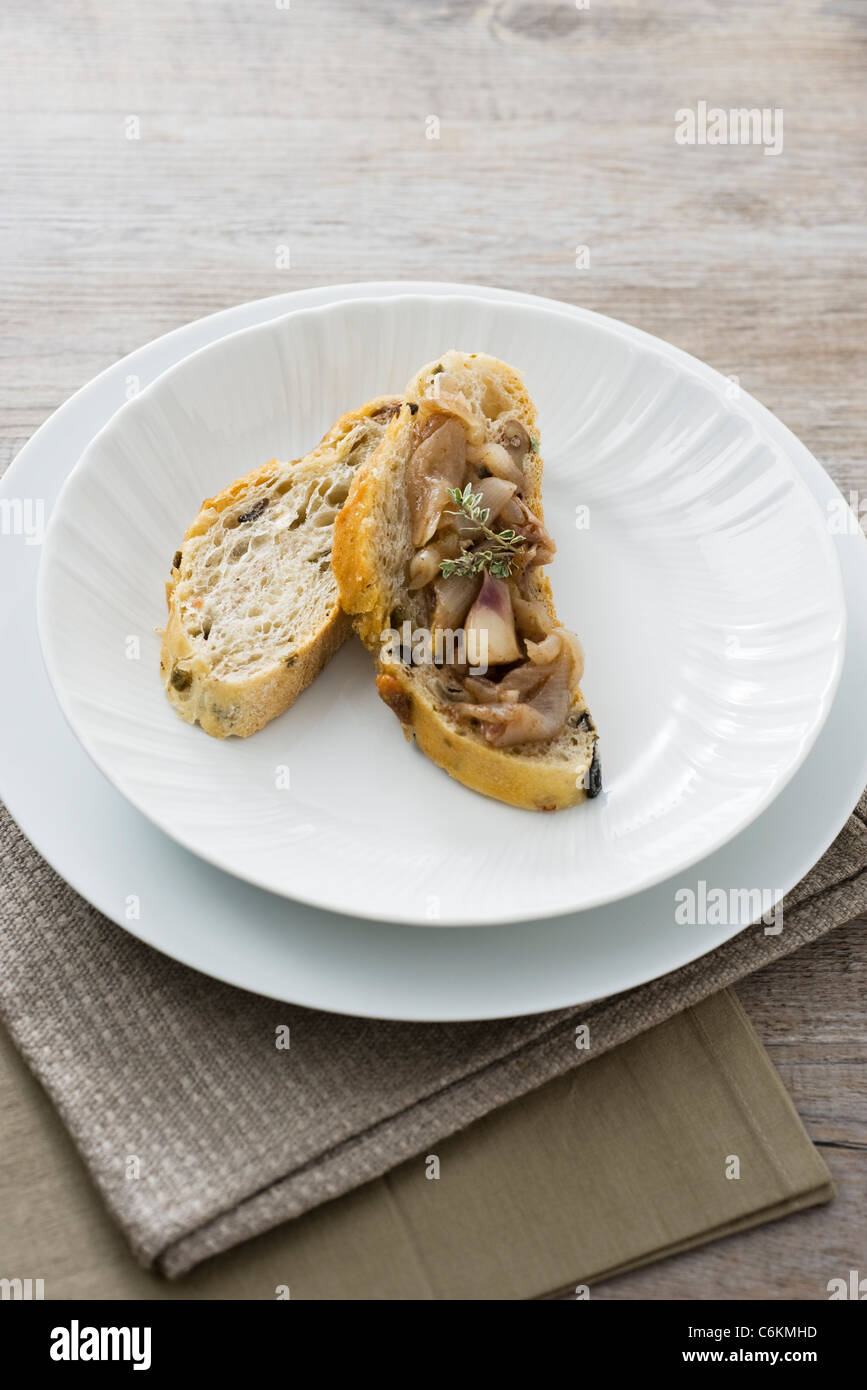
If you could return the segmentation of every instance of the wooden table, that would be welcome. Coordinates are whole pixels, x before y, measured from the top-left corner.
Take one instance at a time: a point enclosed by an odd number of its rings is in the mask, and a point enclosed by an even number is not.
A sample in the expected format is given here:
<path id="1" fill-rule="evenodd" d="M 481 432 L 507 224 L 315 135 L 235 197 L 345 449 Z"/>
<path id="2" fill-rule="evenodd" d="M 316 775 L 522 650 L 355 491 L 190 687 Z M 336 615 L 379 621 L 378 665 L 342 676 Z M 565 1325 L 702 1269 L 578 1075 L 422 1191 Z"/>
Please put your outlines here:
<path id="1" fill-rule="evenodd" d="M 696 0 L 512 0 L 478 4 L 335 0 L 186 0 L 43 0 L 5 0 L 0 17 L 5 74 L 0 91 L 4 130 L 0 216 L 4 372 L 0 381 L 0 448 L 4 467 L 51 410 L 97 372 L 154 335 L 236 302 L 318 284 L 370 279 L 421 278 L 485 283 L 547 295 L 631 321 L 708 361 L 777 412 L 867 509 L 867 467 L 861 430 L 867 342 L 864 243 L 864 71 L 867 10 L 856 1 Z M 867 975 L 860 929 L 854 925 L 747 981 L 738 991 L 839 1186 L 833 1205 L 625 1277 L 593 1291 L 603 1298 L 815 1297 L 829 1269 L 865 1269 L 867 1097 L 864 1009 Z M 676 112 L 702 101 L 710 107 L 783 109 L 785 142 L 776 157 L 757 145 L 678 145 Z M 48 1126 L 40 1142 L 63 1143 Z"/>

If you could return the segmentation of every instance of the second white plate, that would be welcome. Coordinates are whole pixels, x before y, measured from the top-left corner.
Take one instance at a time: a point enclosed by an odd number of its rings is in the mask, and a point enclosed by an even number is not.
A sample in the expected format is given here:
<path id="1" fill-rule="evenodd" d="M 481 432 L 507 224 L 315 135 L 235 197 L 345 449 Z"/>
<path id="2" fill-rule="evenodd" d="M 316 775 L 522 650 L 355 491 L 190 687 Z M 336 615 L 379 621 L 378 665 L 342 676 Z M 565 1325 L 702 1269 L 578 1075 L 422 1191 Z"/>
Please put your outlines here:
<path id="1" fill-rule="evenodd" d="M 48 670 L 69 721 L 96 762 L 130 801 L 182 844 L 221 867 L 273 891 L 350 914 L 429 925 L 501 922 L 562 913 L 622 898 L 683 870 L 742 830 L 776 796 L 803 760 L 829 710 L 842 662 L 845 613 L 836 554 L 821 513 L 786 455 L 784 430 L 775 438 L 748 397 L 731 401 L 728 381 L 664 344 L 596 316 L 472 298 L 407 296 L 349 302 L 295 314 L 226 338 L 184 360 L 119 412 L 86 451 L 56 503 L 40 569 L 39 622 Z M 398 390 L 416 367 L 451 345 L 494 353 L 522 366 L 539 408 L 546 469 L 546 517 L 560 548 L 551 576 L 562 617 L 581 634 L 587 651 L 586 693 L 600 730 L 605 792 L 596 802 L 546 818 L 482 800 L 454 783 L 408 747 L 374 692 L 369 660 L 350 643 L 293 709 L 251 740 L 218 743 L 177 720 L 158 683 L 156 634 L 170 557 L 202 499 L 268 457 L 302 454 L 342 411 L 381 391 Z"/>

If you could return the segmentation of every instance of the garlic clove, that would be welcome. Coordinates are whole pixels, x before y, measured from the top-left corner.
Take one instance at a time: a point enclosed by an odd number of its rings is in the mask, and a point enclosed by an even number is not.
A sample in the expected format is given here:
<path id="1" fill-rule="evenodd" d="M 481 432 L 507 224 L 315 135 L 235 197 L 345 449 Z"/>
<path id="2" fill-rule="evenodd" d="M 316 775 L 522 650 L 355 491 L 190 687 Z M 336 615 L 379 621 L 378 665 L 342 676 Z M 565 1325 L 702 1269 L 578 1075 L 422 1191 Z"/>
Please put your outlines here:
<path id="1" fill-rule="evenodd" d="M 436 578 L 440 571 L 440 565 L 443 557 L 442 551 L 438 545 L 432 544 L 416 552 L 410 561 L 407 587 L 411 592 L 422 588 Z"/>
<path id="2" fill-rule="evenodd" d="M 516 487 L 522 487 L 525 482 L 524 472 L 520 464 L 501 443 L 489 442 L 476 455 L 477 465 L 486 468 L 493 476 L 515 484 Z"/>
<path id="3" fill-rule="evenodd" d="M 477 484 L 473 484 L 473 492 L 481 495 L 481 506 L 488 509 L 489 514 L 487 520 L 488 525 L 499 516 L 503 508 L 514 496 L 517 489 L 515 483 L 493 476 L 481 479 Z"/>
<path id="4" fill-rule="evenodd" d="M 467 639 L 467 649 L 472 658 L 479 657 L 475 664 L 497 665 L 519 660 L 521 655 L 515 630 L 515 623 L 509 587 L 504 580 L 497 579 L 486 573 L 478 596 L 467 615 L 464 626 Z"/>

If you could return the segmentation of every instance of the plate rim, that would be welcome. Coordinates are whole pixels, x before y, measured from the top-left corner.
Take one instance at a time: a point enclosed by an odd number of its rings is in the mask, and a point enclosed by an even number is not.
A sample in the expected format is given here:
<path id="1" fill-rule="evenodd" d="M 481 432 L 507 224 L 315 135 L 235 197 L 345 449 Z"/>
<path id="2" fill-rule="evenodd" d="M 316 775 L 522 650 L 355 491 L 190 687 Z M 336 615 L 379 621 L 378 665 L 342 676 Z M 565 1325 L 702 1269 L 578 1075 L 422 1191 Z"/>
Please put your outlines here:
<path id="1" fill-rule="evenodd" d="M 39 560 L 36 591 L 37 628 L 42 655 L 53 693 L 72 732 L 102 775 L 147 820 L 189 852 L 214 867 L 264 891 L 319 909 L 362 920 L 371 918 L 350 899 L 323 891 L 292 891 L 246 867 L 227 864 L 222 855 L 179 830 L 136 796 L 125 780 L 102 757 L 86 729 L 80 728 L 51 647 L 46 595 L 51 536 L 77 474 L 93 451 L 124 426 L 124 421 L 196 359 L 216 353 L 237 340 L 268 334 L 290 319 L 326 316 L 355 306 L 440 301 L 482 305 L 493 301 L 475 293 L 455 293 L 457 287 L 443 285 L 443 293 L 417 292 L 408 287 L 416 282 L 395 282 L 403 286 L 398 293 L 347 297 L 296 309 L 229 332 L 193 350 L 159 374 L 131 399 L 124 402 L 93 436 L 71 467 L 52 508 Z M 789 457 L 788 437 L 797 438 L 746 391 L 737 398 L 747 406 L 738 410 L 781 460 L 788 478 L 809 501 L 834 591 L 838 620 L 832 667 L 809 730 L 784 773 L 777 776 L 757 803 L 707 842 L 645 875 L 622 892 L 614 886 L 575 903 L 563 900 L 542 909 L 545 920 L 591 910 L 632 897 L 688 870 L 729 843 L 752 824 L 784 790 L 807 758 L 829 715 L 840 682 L 845 654 L 848 618 L 839 559 L 829 531 L 818 524 L 821 513 L 812 492 Z M 591 323 L 628 344 L 641 339 L 652 353 L 672 361 L 719 392 L 726 379 L 713 368 L 663 340 L 610 316 L 525 295 L 520 302 L 494 299 L 494 303 Z M 450 914 L 447 920 L 431 922 L 419 914 L 409 915 L 404 907 L 376 905 L 376 920 L 409 927 L 444 928 L 494 927 L 538 920 L 539 912 Z M 768 428 L 765 416 L 776 428 Z M 773 437 L 783 430 L 783 439 Z"/>
<path id="2" fill-rule="evenodd" d="M 573 1008 L 648 982 L 696 960 L 739 933 L 732 929 L 663 963 L 624 977 L 620 961 L 606 966 L 608 978 L 590 991 L 582 978 L 572 942 L 589 934 L 603 953 L 606 939 L 591 910 L 568 937 L 561 931 L 546 946 L 556 969 L 543 980 L 484 975 L 467 1000 L 455 1001 L 453 988 L 426 974 L 423 1005 L 412 994 L 395 995 L 392 980 L 384 988 L 378 976 L 352 980 L 352 995 L 341 997 L 335 988 L 332 953 L 320 953 L 312 968 L 302 959 L 306 980 L 300 987 L 287 963 L 295 960 L 292 904 L 227 879 L 260 914 L 279 902 L 286 911 L 280 925 L 290 941 L 266 953 L 266 966 L 256 973 L 252 953 L 234 951 L 229 969 L 216 959 L 209 935 L 205 955 L 201 941 L 162 940 L 145 919 L 138 925 L 125 920 L 111 892 L 107 870 L 99 859 L 77 858 L 62 834 L 56 834 L 39 798 L 30 796 L 29 764 L 0 760 L 0 791 L 12 816 L 48 864 L 86 902 L 135 939 L 186 966 L 229 985 L 289 1004 L 363 1017 L 414 1022 L 480 1021 Z M 105 421 L 119 407 L 125 371 L 134 363 L 147 375 L 153 361 L 174 355 L 176 341 L 194 341 L 245 314 L 279 316 L 289 304 L 320 302 L 322 295 L 338 298 L 348 290 L 399 293 L 410 283 L 434 294 L 449 288 L 517 301 L 538 298 L 510 289 L 432 281 L 362 281 L 293 291 L 229 307 L 183 325 L 145 343 L 109 365 L 58 406 L 27 440 L 0 480 L 0 495 L 21 487 L 23 478 L 37 472 L 48 497 L 57 497 L 65 479 L 51 457 L 65 456 L 66 434 L 93 436 L 93 416 Z M 786 893 L 810 870 L 847 822 L 867 783 L 867 730 L 856 749 L 846 740 L 846 757 L 839 769 L 846 783 L 828 796 L 808 798 L 805 816 L 798 807 L 797 826 L 810 825 L 801 844 L 787 823 L 775 826 L 762 854 L 774 858 L 768 874 Z M 43 702 L 50 690 L 35 633 L 36 552 L 10 547 L 6 552 L 11 585 L 0 615 L 37 680 L 36 699 Z M 137 837 L 135 853 L 178 882 L 201 873 L 208 898 L 215 898 L 214 871 L 158 833 L 123 800 L 117 810 L 129 815 Z M 847 502 L 840 488 L 804 443 L 757 401 L 759 412 L 786 433 L 798 468 L 819 506 Z M 834 540 L 848 595 L 858 593 L 858 612 L 867 609 L 867 539 L 858 531 Z M 434 934 L 399 928 L 383 928 L 389 952 L 413 951 L 413 943 Z M 849 706 L 857 675 L 867 679 L 867 660 L 846 651 L 843 688 Z M 79 745 L 60 717 L 55 731 L 62 759 L 72 760 Z M 87 758 L 83 765 L 97 797 L 115 795 Z M 746 852 L 762 830 L 762 817 L 744 833 Z M 636 909 L 658 916 L 646 901 L 655 890 L 636 895 Z M 719 872 L 714 855 L 701 863 L 709 877 Z M 541 923 L 541 935 L 564 924 L 562 919 Z M 776 820 L 787 813 L 777 805 L 764 814 Z M 333 924 L 323 912 L 320 925 L 326 938 Z M 867 643 L 867 618 L 854 624 Z M 574 312 L 574 305 L 545 300 L 565 312 Z M 476 934 L 471 929 L 458 935 L 466 946 Z M 820 736 L 842 742 L 837 728 Z M 112 809 L 108 804 L 96 812 L 108 818 Z M 271 988 L 279 971 L 279 990 Z"/>

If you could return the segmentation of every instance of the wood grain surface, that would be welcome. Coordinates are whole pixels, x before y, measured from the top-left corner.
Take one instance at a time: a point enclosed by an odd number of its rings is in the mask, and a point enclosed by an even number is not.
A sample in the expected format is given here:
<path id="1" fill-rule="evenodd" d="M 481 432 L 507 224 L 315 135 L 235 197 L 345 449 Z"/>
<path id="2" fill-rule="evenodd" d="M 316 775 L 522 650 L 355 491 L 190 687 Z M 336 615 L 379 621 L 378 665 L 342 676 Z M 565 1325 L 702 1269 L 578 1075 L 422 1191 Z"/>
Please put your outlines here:
<path id="1" fill-rule="evenodd" d="M 797 432 L 860 506 L 867 496 L 863 411 L 867 325 L 864 243 L 866 6 L 855 0 L 642 0 L 503 0 L 499 3 L 421 0 L 185 0 L 4 0 L 0 13 L 2 140 L 0 218 L 0 468 L 53 409 L 94 374 L 145 341 L 194 318 L 240 301 L 318 284 L 383 278 L 423 278 L 484 283 L 547 295 L 625 319 L 686 349 L 737 380 Z M 745 982 L 739 993 L 839 1184 L 833 1205 L 615 1280 L 593 1292 L 603 1298 L 816 1297 L 831 1272 L 867 1271 L 865 969 L 861 928 L 852 926 Z M 676 113 L 701 101 L 722 108 L 780 108 L 784 117 L 784 150 L 774 157 L 756 145 L 682 146 L 675 141 Z"/>

